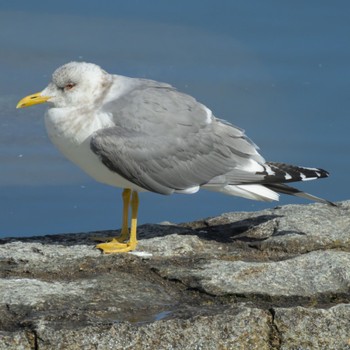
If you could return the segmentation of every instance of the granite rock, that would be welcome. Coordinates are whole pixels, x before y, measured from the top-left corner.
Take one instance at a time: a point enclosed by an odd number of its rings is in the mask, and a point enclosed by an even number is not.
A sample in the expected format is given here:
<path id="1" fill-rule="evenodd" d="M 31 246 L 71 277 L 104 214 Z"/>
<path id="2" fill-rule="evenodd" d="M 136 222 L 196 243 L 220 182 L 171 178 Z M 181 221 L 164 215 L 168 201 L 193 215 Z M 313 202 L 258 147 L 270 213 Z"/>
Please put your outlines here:
<path id="1" fill-rule="evenodd" d="M 167 223 L 156 225 L 144 225 L 139 228 L 139 244 L 136 252 L 116 255 L 104 255 L 96 249 L 94 239 L 98 236 L 116 236 L 117 231 L 54 235 L 23 238 L 7 238 L 0 240 L 0 349 L 350 349 L 350 201 L 343 201 L 336 207 L 318 204 L 285 206 L 253 213 L 228 213 L 221 216 L 178 225 Z"/>

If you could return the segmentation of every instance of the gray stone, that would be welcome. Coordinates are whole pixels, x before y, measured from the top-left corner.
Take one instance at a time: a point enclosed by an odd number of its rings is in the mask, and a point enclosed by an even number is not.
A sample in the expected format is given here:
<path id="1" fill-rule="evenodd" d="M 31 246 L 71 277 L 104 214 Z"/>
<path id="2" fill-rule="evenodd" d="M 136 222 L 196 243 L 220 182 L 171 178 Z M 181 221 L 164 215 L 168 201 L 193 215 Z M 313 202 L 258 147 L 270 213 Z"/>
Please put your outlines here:
<path id="1" fill-rule="evenodd" d="M 30 339 L 30 335 L 27 336 L 25 332 L 24 331 L 12 332 L 6 332 L 0 331 L 0 349 L 9 350 L 31 350 L 35 347 L 34 342 L 34 338 Z"/>
<path id="2" fill-rule="evenodd" d="M 77 330 L 66 329 L 62 330 L 54 330 L 44 325 L 38 328 L 38 348 L 48 350 L 55 349 L 67 349 L 67 344 L 71 344 L 69 349 L 112 349 L 119 350 L 168 349 L 189 350 L 234 349 L 238 348 L 245 349 L 255 349 L 260 350 L 269 349 L 269 340 L 270 334 L 269 323 L 272 316 L 261 310 L 257 309 L 239 308 L 234 315 L 199 316 L 188 319 L 175 319 L 164 321 L 158 321 L 141 326 L 128 323 L 122 323 L 99 327 L 88 327 Z"/>
<path id="3" fill-rule="evenodd" d="M 281 261 L 263 262 L 232 261 L 214 260 L 196 263 L 194 266 L 182 268 L 177 266 L 172 266 L 160 270 L 163 277 L 178 280 L 192 288 L 196 288 L 213 295 L 238 294 L 248 297 L 250 295 L 265 295 L 271 297 L 317 297 L 331 293 L 340 294 L 349 292 L 350 280 L 350 253 L 341 251 L 317 251 Z"/>
<path id="4" fill-rule="evenodd" d="M 229 240 L 233 241 L 237 240 L 242 241 L 249 242 L 250 246 L 262 250 L 278 251 L 286 253 L 299 254 L 320 249 L 342 249 L 349 250 L 350 242 L 350 201 L 340 202 L 337 207 L 335 207 L 319 204 L 313 204 L 305 206 L 299 205 L 289 205 L 282 207 L 278 207 L 272 210 L 264 210 L 260 212 L 250 213 L 230 213 L 214 218 L 205 220 L 201 222 L 197 222 L 197 227 L 202 224 L 210 232 L 213 227 L 213 233 L 223 231 L 226 237 L 229 230 L 232 233 Z"/>
<path id="5" fill-rule="evenodd" d="M 170 224 L 144 225 L 139 228 L 139 245 L 136 252 L 116 255 L 104 255 L 96 249 L 94 238 L 101 236 L 116 236 L 118 232 L 114 231 L 21 238 L 0 239 L 0 349 L 229 349 L 349 349 L 350 319 L 350 201 L 344 201 L 336 208 L 319 204 L 286 206 L 253 213 L 230 213 L 217 217 L 179 225 Z"/>
<path id="6" fill-rule="evenodd" d="M 312 350 L 323 349 L 331 350 L 334 349 L 350 350 L 350 305 L 340 304 L 329 309 L 309 309 L 301 307 L 276 309 L 275 312 L 274 322 L 281 337 L 281 350 L 294 349 Z"/>

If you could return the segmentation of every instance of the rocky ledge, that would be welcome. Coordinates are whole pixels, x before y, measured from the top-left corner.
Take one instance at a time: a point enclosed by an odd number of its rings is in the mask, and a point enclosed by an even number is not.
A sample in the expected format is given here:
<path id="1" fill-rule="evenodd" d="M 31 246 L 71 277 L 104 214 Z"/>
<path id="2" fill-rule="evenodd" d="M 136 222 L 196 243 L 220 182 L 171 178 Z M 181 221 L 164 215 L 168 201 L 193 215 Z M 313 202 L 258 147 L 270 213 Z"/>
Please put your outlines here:
<path id="1" fill-rule="evenodd" d="M 292 205 L 251 213 L 230 213 L 217 217 L 180 225 L 165 224 L 140 226 L 139 231 L 139 247 L 134 254 L 104 255 L 94 248 L 95 243 L 92 238 L 100 235 L 115 236 L 117 232 L 97 232 L 85 234 L 70 234 L 23 238 L 9 238 L 0 240 L 0 302 L 1 316 L 0 349 L 235 349 L 350 349 L 350 200 L 335 207 L 320 204 Z"/>

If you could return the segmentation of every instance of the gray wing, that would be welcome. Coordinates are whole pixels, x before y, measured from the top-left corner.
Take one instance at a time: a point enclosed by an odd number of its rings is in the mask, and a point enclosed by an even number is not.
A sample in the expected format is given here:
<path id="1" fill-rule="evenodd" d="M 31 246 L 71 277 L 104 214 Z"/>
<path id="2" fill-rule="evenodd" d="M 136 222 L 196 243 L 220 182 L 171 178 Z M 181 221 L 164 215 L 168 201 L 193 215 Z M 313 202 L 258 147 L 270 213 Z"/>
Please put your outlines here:
<path id="1" fill-rule="evenodd" d="M 242 169 L 254 159 L 259 162 L 264 162 L 263 158 L 257 153 L 256 147 L 244 134 L 242 130 L 212 117 L 211 112 L 204 106 L 188 95 L 179 92 L 167 85 L 158 85 L 152 82 L 142 84 L 128 92 L 123 96 L 103 106 L 102 111 L 112 115 L 115 126 L 97 131 L 92 136 L 90 146 L 108 168 L 137 185 L 150 191 L 165 194 L 169 194 L 177 190 L 185 190 L 192 187 L 206 184 L 214 179 L 225 182 L 225 174 L 230 173 L 230 183 L 234 177 L 235 168 Z M 238 170 L 238 174 L 242 177 L 242 171 Z"/>

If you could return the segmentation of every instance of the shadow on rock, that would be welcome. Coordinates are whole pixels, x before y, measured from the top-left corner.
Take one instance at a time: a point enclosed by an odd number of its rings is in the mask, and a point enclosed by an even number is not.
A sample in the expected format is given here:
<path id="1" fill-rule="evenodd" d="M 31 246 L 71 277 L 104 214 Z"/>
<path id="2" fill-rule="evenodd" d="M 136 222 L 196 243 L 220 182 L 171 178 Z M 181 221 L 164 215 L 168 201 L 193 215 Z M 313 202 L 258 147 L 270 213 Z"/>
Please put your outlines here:
<path id="1" fill-rule="evenodd" d="M 276 232 L 278 225 L 277 218 L 282 217 L 278 215 L 263 215 L 223 224 L 217 223 L 213 223 L 209 226 L 197 229 L 198 234 L 202 239 L 211 240 L 221 243 L 232 243 L 236 241 L 252 242 L 264 240 L 271 236 Z"/>

